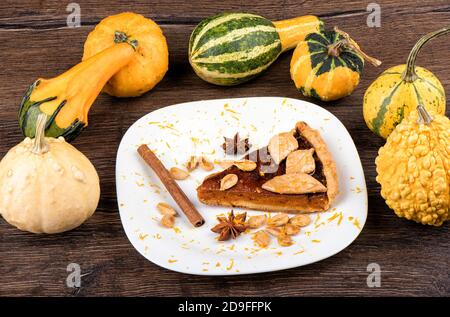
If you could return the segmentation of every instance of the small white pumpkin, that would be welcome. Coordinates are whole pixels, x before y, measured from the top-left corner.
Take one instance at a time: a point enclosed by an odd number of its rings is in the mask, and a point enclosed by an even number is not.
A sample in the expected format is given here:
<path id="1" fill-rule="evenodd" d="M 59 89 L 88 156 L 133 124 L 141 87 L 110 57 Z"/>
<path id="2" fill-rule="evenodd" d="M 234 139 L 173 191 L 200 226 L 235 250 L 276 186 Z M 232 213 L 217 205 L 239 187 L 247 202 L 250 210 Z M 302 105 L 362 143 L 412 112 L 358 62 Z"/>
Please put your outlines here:
<path id="1" fill-rule="evenodd" d="M 27 138 L 11 149 L 0 162 L 0 213 L 6 221 L 21 230 L 37 233 L 57 233 L 70 230 L 80 225 L 93 214 L 97 207 L 100 195 L 99 176 L 89 159 L 62 138 L 46 138 L 45 134 L 46 114 L 40 114 L 37 122 L 35 139 Z"/>

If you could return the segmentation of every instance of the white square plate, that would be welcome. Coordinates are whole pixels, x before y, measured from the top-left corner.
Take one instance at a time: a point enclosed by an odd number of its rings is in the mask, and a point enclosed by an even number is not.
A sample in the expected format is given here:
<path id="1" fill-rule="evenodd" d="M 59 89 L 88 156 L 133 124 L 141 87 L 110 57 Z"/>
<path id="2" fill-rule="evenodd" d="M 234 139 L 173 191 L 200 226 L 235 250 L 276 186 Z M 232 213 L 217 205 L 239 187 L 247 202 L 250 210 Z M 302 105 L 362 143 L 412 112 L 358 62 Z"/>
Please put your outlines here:
<path id="1" fill-rule="evenodd" d="M 190 274 L 209 275 L 230 275 L 269 272 L 305 265 L 330 257 L 347 247 L 359 234 L 365 223 L 367 215 L 367 193 L 363 170 L 358 153 L 351 137 L 342 123 L 328 111 L 314 104 L 299 100 L 275 97 L 256 97 L 250 98 L 211 100 L 185 103 L 162 108 L 146 115 L 133 124 L 124 135 L 119 147 L 116 165 L 117 196 L 122 224 L 130 242 L 142 255 L 152 262 L 167 269 Z M 225 158 L 222 148 L 223 136 L 232 137 L 237 130 L 242 135 L 248 134 L 254 149 L 265 146 L 273 134 L 292 130 L 297 121 L 305 121 L 312 127 L 320 131 L 336 162 L 340 186 L 340 193 L 330 209 L 326 212 L 311 214 L 312 222 L 294 237 L 295 243 L 289 247 L 281 247 L 274 238 L 269 247 L 264 249 L 257 247 L 251 238 L 251 233 L 243 234 L 235 240 L 220 242 L 215 239 L 217 235 L 209 230 L 217 223 L 216 215 L 229 213 L 230 209 L 203 205 L 197 199 L 196 188 L 209 173 L 199 169 L 192 172 L 189 179 L 177 182 L 207 221 L 201 228 L 195 228 L 182 216 L 177 218 L 174 230 L 165 228 L 159 224 L 160 215 L 156 208 L 157 203 L 166 202 L 175 207 L 175 203 L 155 174 L 143 161 L 137 153 L 138 146 L 145 143 L 153 150 L 168 169 L 173 166 L 182 167 L 191 155 L 204 155 L 212 160 Z M 262 213 L 257 211 L 248 211 L 248 216 Z M 235 208 L 235 213 L 244 212 L 239 208 Z M 216 165 L 214 172 L 220 171 L 220 167 Z"/>

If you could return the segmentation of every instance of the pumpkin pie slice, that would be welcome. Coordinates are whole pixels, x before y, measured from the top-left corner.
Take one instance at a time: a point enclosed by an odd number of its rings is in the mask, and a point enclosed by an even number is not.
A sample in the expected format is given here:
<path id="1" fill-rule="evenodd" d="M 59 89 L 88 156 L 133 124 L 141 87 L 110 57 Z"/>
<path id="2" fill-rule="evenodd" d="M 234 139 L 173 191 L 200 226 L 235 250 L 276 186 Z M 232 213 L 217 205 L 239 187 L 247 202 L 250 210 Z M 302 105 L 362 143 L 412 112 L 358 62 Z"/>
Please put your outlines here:
<path id="1" fill-rule="evenodd" d="M 323 211 L 328 209 L 338 193 L 338 181 L 335 162 L 319 132 L 311 128 L 304 122 L 298 122 L 294 130 L 276 135 L 270 140 L 269 145 L 247 154 L 243 159 L 256 162 L 256 168 L 250 171 L 241 170 L 238 166 L 233 165 L 220 172 L 209 175 L 197 189 L 198 198 L 203 204 L 233 207 L 241 207 L 250 209 L 272 211 L 280 211 L 293 213 Z M 238 179 L 235 185 L 227 189 L 221 188 L 221 179 L 230 174 L 236 174 Z"/>

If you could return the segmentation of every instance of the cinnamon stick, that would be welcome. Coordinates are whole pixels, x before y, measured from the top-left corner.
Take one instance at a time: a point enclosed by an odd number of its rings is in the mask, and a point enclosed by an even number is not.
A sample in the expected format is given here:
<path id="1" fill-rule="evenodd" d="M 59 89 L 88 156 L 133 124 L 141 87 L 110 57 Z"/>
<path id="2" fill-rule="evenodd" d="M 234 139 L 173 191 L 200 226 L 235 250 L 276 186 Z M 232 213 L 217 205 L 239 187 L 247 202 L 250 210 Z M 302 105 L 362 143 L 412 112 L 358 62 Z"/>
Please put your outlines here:
<path id="1" fill-rule="evenodd" d="M 138 147 L 138 152 L 143 159 L 153 170 L 160 179 L 170 194 L 186 216 L 193 226 L 198 227 L 202 226 L 205 222 L 204 218 L 200 214 L 196 209 L 193 204 L 186 195 L 181 189 L 172 177 L 168 170 L 164 166 L 154 153 L 149 149 L 147 145 L 144 144 Z"/>

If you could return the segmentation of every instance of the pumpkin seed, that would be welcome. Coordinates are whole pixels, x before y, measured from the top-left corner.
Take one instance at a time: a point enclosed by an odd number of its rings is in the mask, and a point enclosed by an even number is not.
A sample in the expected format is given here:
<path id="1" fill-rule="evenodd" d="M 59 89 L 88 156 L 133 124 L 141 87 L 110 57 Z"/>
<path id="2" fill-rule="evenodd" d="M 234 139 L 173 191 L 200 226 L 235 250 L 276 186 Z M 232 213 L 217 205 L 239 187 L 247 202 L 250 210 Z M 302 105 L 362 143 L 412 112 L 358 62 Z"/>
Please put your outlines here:
<path id="1" fill-rule="evenodd" d="M 260 247 L 265 248 L 270 244 L 270 235 L 264 230 L 262 230 L 255 233 L 252 238 Z"/>
<path id="2" fill-rule="evenodd" d="M 277 238 L 278 244 L 281 246 L 291 246 L 293 243 L 291 236 L 290 236 L 283 232 Z"/>
<path id="3" fill-rule="evenodd" d="M 247 226 L 250 228 L 255 229 L 259 228 L 265 224 L 267 220 L 267 216 L 265 215 L 259 215 L 255 216 L 250 216 L 247 222 Z"/>
<path id="4" fill-rule="evenodd" d="M 308 215 L 300 214 L 289 219 L 289 223 L 296 226 L 303 227 L 309 225 L 311 221 L 310 217 Z"/>
<path id="5" fill-rule="evenodd" d="M 177 213 L 174 208 L 173 208 L 168 204 L 164 202 L 161 202 L 157 204 L 157 208 L 162 215 L 178 216 L 177 215 Z"/>
<path id="6" fill-rule="evenodd" d="M 189 160 L 188 161 L 185 165 L 188 171 L 190 172 L 196 169 L 199 163 L 199 161 L 198 157 L 194 156 L 190 156 Z"/>
<path id="7" fill-rule="evenodd" d="M 285 225 L 284 229 L 287 235 L 295 235 L 299 233 L 300 231 L 300 226 L 297 226 L 290 223 L 289 223 Z"/>
<path id="8" fill-rule="evenodd" d="M 175 218 L 173 216 L 165 214 L 161 219 L 161 225 L 167 228 L 173 228 L 175 223 Z"/>
<path id="9" fill-rule="evenodd" d="M 266 229 L 265 230 L 270 234 L 275 237 L 277 237 L 281 234 L 281 230 L 282 231 L 280 227 L 266 227 Z"/>
<path id="10" fill-rule="evenodd" d="M 173 178 L 177 180 L 183 180 L 190 176 L 188 172 L 181 169 L 177 167 L 173 167 L 170 169 L 170 173 Z"/>
<path id="11" fill-rule="evenodd" d="M 221 179 L 220 186 L 220 190 L 223 191 L 228 189 L 236 185 L 238 181 L 238 176 L 235 174 L 227 174 L 226 176 Z"/>
<path id="12" fill-rule="evenodd" d="M 289 221 L 289 217 L 287 214 L 283 213 L 280 213 L 275 216 L 270 218 L 267 223 L 268 225 L 273 227 L 277 227 L 285 225 Z"/>
<path id="13" fill-rule="evenodd" d="M 234 162 L 230 160 L 215 160 L 214 163 L 218 164 L 221 168 L 226 169 L 232 166 Z"/>
<path id="14" fill-rule="evenodd" d="M 210 171 L 214 169 L 214 164 L 206 159 L 205 157 L 201 157 L 199 161 L 199 164 L 202 169 L 206 171 Z"/>

